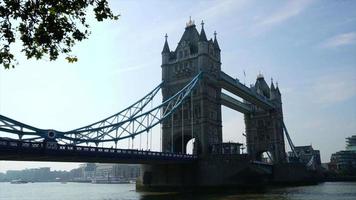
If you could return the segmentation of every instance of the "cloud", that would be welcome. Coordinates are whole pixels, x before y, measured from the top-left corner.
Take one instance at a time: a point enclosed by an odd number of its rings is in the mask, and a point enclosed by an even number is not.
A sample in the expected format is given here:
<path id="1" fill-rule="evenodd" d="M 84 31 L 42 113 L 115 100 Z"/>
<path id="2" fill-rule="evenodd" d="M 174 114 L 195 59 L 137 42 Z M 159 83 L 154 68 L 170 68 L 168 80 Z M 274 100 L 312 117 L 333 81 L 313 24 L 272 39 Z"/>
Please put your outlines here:
<path id="1" fill-rule="evenodd" d="M 314 103 L 320 104 L 326 106 L 333 104 L 342 102 L 356 96 L 356 79 L 353 75 L 353 73 L 348 73 L 337 73 L 333 74 L 325 75 L 317 79 L 313 86 L 311 88 L 311 98 Z"/>
<path id="2" fill-rule="evenodd" d="M 245 7 L 251 1 L 243 0 L 238 0 L 240 1 L 232 0 L 226 0 L 224 1 L 215 1 L 214 4 L 204 9 L 202 9 L 202 11 L 197 13 L 196 16 L 199 20 L 199 18 L 209 21 L 209 23 L 213 23 L 215 21 L 219 21 L 219 18 L 223 15 L 227 15 L 232 12 L 236 12 L 241 9 Z"/>
<path id="3" fill-rule="evenodd" d="M 118 67 L 116 71 L 116 72 L 120 74 L 121 73 L 127 72 L 136 71 L 146 68 L 146 65 L 144 64 L 139 65 L 130 67 L 122 67 L 124 68 Z"/>
<path id="4" fill-rule="evenodd" d="M 339 34 L 328 39 L 321 45 L 323 47 L 330 48 L 347 45 L 354 44 L 356 43 L 356 32 L 348 32 L 350 33 L 345 33 Z"/>
<path id="5" fill-rule="evenodd" d="M 294 1 L 287 1 L 287 3 L 282 7 L 277 10 L 270 15 L 265 17 L 258 17 L 259 19 L 255 25 L 253 27 L 253 32 L 259 32 L 267 30 L 284 22 L 285 22 L 291 18 L 296 16 L 303 12 L 313 1 L 314 0 L 296 0 Z"/>

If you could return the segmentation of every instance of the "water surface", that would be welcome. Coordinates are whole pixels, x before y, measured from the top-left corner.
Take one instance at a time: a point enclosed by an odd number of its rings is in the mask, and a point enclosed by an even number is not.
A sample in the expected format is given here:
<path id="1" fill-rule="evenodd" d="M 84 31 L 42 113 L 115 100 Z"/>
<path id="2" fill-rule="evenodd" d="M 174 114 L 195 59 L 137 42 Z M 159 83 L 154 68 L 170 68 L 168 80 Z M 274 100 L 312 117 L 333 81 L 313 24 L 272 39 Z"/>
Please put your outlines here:
<path id="1" fill-rule="evenodd" d="M 287 187 L 271 188 L 261 191 L 239 193 L 235 192 L 215 193 L 204 192 L 191 194 L 191 193 L 182 194 L 172 193 L 155 193 L 135 192 L 135 184 L 101 184 L 79 183 L 69 183 L 65 184 L 57 183 L 36 183 L 20 184 L 0 183 L 0 200 L 164 200 L 239 200 L 356 200 L 356 182 L 328 182 L 317 185 L 309 186 Z"/>

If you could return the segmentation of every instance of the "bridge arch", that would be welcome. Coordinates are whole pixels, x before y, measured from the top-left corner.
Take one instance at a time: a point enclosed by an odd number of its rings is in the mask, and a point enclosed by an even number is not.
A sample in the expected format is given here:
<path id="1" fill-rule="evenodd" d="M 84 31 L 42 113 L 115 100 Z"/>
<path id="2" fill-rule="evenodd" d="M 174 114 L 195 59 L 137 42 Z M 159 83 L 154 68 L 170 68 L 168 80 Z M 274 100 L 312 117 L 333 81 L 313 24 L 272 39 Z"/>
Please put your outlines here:
<path id="1" fill-rule="evenodd" d="M 173 152 L 176 153 L 180 153 L 187 154 L 188 146 L 189 145 L 191 151 L 189 153 L 197 154 L 197 153 L 201 152 L 201 146 L 198 139 L 196 137 L 192 137 L 192 135 L 190 134 L 184 134 L 183 136 L 181 135 L 176 134 L 173 140 Z"/>
<path id="2" fill-rule="evenodd" d="M 196 140 L 195 138 L 191 138 L 187 143 L 186 145 L 186 149 L 184 150 L 186 150 L 186 154 L 194 154 L 194 148 L 195 140 Z"/>
<path id="3" fill-rule="evenodd" d="M 255 160 L 256 159 L 258 161 L 264 162 L 266 163 L 273 164 L 274 160 L 272 152 L 268 150 L 264 151 L 261 151 L 257 153 L 256 154 Z"/>

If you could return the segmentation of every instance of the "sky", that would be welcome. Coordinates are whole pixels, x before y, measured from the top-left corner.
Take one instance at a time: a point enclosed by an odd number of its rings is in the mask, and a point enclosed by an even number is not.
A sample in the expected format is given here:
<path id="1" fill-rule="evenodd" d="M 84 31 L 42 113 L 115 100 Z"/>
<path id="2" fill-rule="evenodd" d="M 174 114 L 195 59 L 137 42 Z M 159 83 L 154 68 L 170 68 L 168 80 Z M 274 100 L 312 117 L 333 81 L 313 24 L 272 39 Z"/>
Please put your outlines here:
<path id="1" fill-rule="evenodd" d="M 222 70 L 248 84 L 254 83 L 260 71 L 269 84 L 271 78 L 277 81 L 282 94 L 284 120 L 295 145 L 311 145 L 321 151 L 322 162 L 328 162 L 332 153 L 345 149 L 345 138 L 356 133 L 356 11 L 356 2 L 347 0 L 332 1 L 328 0 L 269 1 L 239 0 L 216 1 L 212 0 L 196 1 L 109 1 L 112 10 L 121 15 L 118 21 L 96 22 L 91 16 L 89 21 L 92 33 L 89 39 L 77 44 L 72 51 L 80 60 L 73 64 L 67 63 L 64 56 L 59 57 L 57 61 L 41 60 L 27 60 L 20 53 L 16 54 L 19 63 L 15 69 L 6 70 L 0 67 L 0 114 L 40 128 L 50 128 L 58 130 L 70 130 L 99 120 L 119 111 L 143 96 L 161 82 L 161 53 L 164 42 L 164 35 L 168 33 L 168 40 L 171 50 L 175 48 L 184 31 L 185 25 L 191 15 L 200 32 L 200 22 L 204 19 L 207 38 L 213 37 L 213 32 L 217 30 L 217 37 L 221 50 Z M 245 143 L 243 114 L 223 107 L 223 140 Z M 77 167 L 79 163 L 18 162 L 0 161 L 0 172 L 12 169 L 21 169 L 48 166 L 55 170 L 67 170 Z M 153 134 L 153 149 L 159 149 L 159 129 L 154 129 Z"/>

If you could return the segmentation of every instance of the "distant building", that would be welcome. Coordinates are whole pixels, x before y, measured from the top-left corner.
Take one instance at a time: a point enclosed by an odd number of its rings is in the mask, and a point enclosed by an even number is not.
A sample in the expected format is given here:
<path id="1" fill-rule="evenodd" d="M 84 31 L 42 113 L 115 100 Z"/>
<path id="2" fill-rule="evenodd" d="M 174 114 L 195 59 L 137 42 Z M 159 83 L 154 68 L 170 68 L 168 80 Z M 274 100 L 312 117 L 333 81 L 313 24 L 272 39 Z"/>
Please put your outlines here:
<path id="1" fill-rule="evenodd" d="M 32 181 L 41 182 L 50 181 L 55 179 L 51 173 L 50 168 L 48 167 L 42 167 L 44 168 L 39 168 L 20 170 L 9 170 L 6 172 L 6 176 L 7 176 L 9 180 L 20 179 L 28 181 Z"/>
<path id="2" fill-rule="evenodd" d="M 298 157 L 299 157 L 299 161 L 307 165 L 314 165 L 314 167 L 319 166 L 321 166 L 320 150 L 314 150 L 311 144 L 306 146 L 295 146 L 295 151 Z M 288 154 L 288 156 L 290 160 L 293 160 L 295 156 L 293 152 L 289 151 Z"/>
<path id="3" fill-rule="evenodd" d="M 82 174 L 81 179 L 85 181 L 91 181 L 95 176 L 96 168 L 96 164 L 94 163 L 84 163 L 86 164 L 81 164 L 79 168 L 81 169 Z"/>
<path id="4" fill-rule="evenodd" d="M 61 180 L 67 180 L 71 179 L 75 177 L 73 173 L 65 171 L 51 171 L 49 167 L 44 167 L 40 168 L 36 168 L 20 170 L 8 170 L 5 175 L 0 173 L 0 181 L 8 181 L 21 179 L 22 180 L 32 182 L 51 182 Z"/>
<path id="5" fill-rule="evenodd" d="M 140 169 L 139 165 L 131 164 L 118 164 L 114 166 L 115 171 L 115 175 L 121 177 L 125 179 L 133 180 L 137 178 L 140 174 Z"/>
<path id="6" fill-rule="evenodd" d="M 109 179 L 114 177 L 115 176 L 114 173 L 114 164 L 96 164 L 95 177 L 93 178 L 98 179 Z"/>
<path id="7" fill-rule="evenodd" d="M 335 153 L 331 155 L 329 166 L 329 170 L 333 171 L 337 173 L 345 174 L 349 174 L 356 175 L 356 135 L 353 135 L 353 136 L 346 138 L 346 150 L 343 150 Z"/>
<path id="8" fill-rule="evenodd" d="M 349 151 L 356 151 L 356 135 L 353 135 L 353 136 L 346 138 L 346 150 Z"/>
<path id="9" fill-rule="evenodd" d="M 136 179 L 140 174 L 140 169 L 139 165 L 127 164 L 96 164 L 96 166 L 94 178 L 94 182 L 97 182 L 102 181 L 100 182 L 106 181 L 110 182 L 115 181 L 121 181 L 136 180 Z"/>

